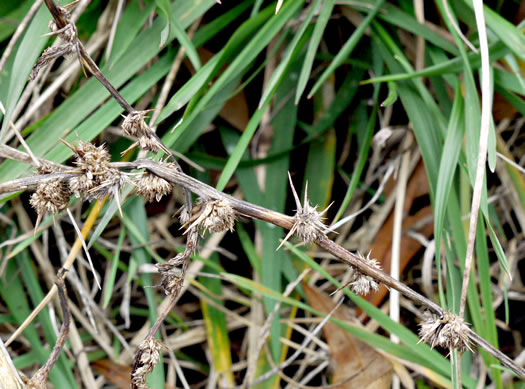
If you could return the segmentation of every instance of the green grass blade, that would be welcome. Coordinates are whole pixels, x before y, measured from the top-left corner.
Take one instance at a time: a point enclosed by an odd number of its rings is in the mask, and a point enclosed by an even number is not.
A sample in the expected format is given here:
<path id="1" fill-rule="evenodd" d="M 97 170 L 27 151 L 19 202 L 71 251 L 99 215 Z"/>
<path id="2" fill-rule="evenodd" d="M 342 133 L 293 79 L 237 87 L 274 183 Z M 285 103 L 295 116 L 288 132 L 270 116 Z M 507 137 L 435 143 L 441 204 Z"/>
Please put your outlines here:
<path id="1" fill-rule="evenodd" d="M 343 46 L 326 70 L 322 74 L 312 88 L 308 95 L 309 98 L 325 83 L 328 78 L 344 61 L 348 57 L 359 42 L 364 34 L 364 33 L 372 21 L 376 16 L 380 8 L 384 4 L 385 0 L 377 0 L 377 1 L 373 8 L 362 22 L 356 29 L 348 40 Z"/>
<path id="2" fill-rule="evenodd" d="M 47 43 L 48 39 L 40 37 L 48 31 L 47 27 L 50 16 L 49 12 L 46 7 L 41 7 L 29 24 L 21 40 L 15 47 L 4 69 L 0 78 L 0 101 L 4 107 L 6 112 L 0 131 L 0 142 L 3 141 L 12 114 L 24 87 L 25 86 L 34 64 L 42 52 Z M 0 117 L 4 116 L 0 112 Z"/>
<path id="3" fill-rule="evenodd" d="M 310 76 L 314 58 L 328 21 L 332 13 L 335 1 L 333 0 L 325 0 L 322 6 L 321 11 L 315 25 L 314 30 L 309 42 L 308 47 L 302 67 L 299 77 L 299 79 L 295 95 L 295 103 L 297 105 L 305 89 Z M 310 13 L 317 10 L 321 0 L 316 0 L 312 5 L 309 15 L 308 24 L 311 18 Z"/>
<path id="4" fill-rule="evenodd" d="M 458 162 L 465 130 L 464 123 L 464 105 L 460 85 L 458 80 L 456 87 L 454 103 L 440 161 L 439 170 L 437 181 L 437 188 L 434 206 L 434 222 L 435 252 L 436 264 L 439 264 L 441 260 L 441 238 L 443 235 L 444 222 L 449 202 L 450 192 Z M 438 265 L 438 272 L 440 266 Z"/>
<path id="5" fill-rule="evenodd" d="M 104 287 L 103 294 L 103 308 L 106 309 L 109 303 L 114 292 L 114 288 L 118 266 L 120 258 L 120 254 L 123 242 L 126 235 L 126 230 L 124 226 L 123 226 L 120 231 L 115 250 L 111 263 L 111 268 L 106 280 Z"/>

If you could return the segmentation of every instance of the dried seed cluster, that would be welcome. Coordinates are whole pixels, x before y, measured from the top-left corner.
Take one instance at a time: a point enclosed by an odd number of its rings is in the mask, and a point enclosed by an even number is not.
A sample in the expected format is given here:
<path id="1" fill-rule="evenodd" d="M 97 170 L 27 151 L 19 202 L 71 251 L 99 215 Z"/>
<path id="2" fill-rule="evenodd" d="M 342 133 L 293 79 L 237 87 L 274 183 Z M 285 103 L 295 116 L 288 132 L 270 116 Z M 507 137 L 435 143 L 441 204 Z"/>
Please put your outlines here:
<path id="1" fill-rule="evenodd" d="M 74 178 L 69 181 L 71 191 L 79 198 L 85 198 L 90 201 L 94 199 L 102 199 L 107 195 L 114 196 L 118 194 L 118 190 L 124 181 L 124 177 L 118 169 L 110 167 L 110 156 L 103 144 L 97 147 L 91 143 L 79 140 L 78 146 L 73 146 L 66 143 L 66 145 L 72 149 L 76 156 L 75 165 L 86 173 Z"/>
<path id="2" fill-rule="evenodd" d="M 188 265 L 189 259 L 196 249 L 198 244 L 199 232 L 197 228 L 187 231 L 187 237 L 186 246 L 184 252 L 178 254 L 178 255 L 164 263 L 156 264 L 156 266 L 161 276 L 161 286 L 166 295 L 178 295 L 183 285 L 186 272 Z"/>
<path id="3" fill-rule="evenodd" d="M 198 211 L 184 224 L 189 225 L 186 230 L 189 231 L 196 229 L 202 229 L 204 232 L 208 230 L 213 233 L 229 230 L 230 232 L 234 230 L 235 219 L 236 215 L 229 201 L 225 199 L 213 200 L 208 200 L 200 199 L 199 201 L 192 211 L 194 210 Z"/>
<path id="4" fill-rule="evenodd" d="M 174 187 L 167 181 L 148 172 L 144 172 L 140 178 L 135 182 L 136 188 L 136 193 L 144 197 L 147 201 L 152 202 L 155 200 L 158 202 L 162 197 L 171 193 Z M 173 163 L 164 162 L 160 162 L 160 165 L 166 167 L 176 169 L 176 165 Z"/>
<path id="5" fill-rule="evenodd" d="M 372 290 L 376 292 L 379 288 L 379 284 L 376 279 L 361 272 L 356 268 L 351 267 L 352 273 L 350 281 L 345 284 L 332 293 L 333 294 L 347 287 L 349 287 L 355 294 L 362 295 L 368 295 Z M 370 253 L 365 257 L 358 252 L 357 254 L 361 260 L 365 262 L 370 266 L 376 268 L 380 270 L 381 267 L 376 259 L 370 258 Z"/>
<path id="6" fill-rule="evenodd" d="M 138 361 L 139 366 L 133 369 L 132 378 L 132 384 L 139 389 L 150 389 L 146 383 L 146 378 L 148 374 L 152 372 L 153 369 L 158 362 L 160 357 L 160 349 L 164 346 L 161 342 L 153 338 L 146 338 L 139 346 L 138 354 L 140 354 L 140 357 Z"/>
<path id="7" fill-rule="evenodd" d="M 72 22 L 70 13 L 64 7 L 57 7 L 58 10 L 62 15 L 68 24 L 64 28 L 59 29 L 54 20 L 51 20 L 48 25 L 51 32 L 46 36 L 54 35 L 58 35 L 63 41 L 62 45 L 52 46 L 45 50 L 35 64 L 30 75 L 30 80 L 34 80 L 42 68 L 48 65 L 55 60 L 63 56 L 66 56 L 74 52 L 78 54 L 79 50 L 78 45 L 78 36 L 75 24 Z"/>
<path id="8" fill-rule="evenodd" d="M 156 153 L 158 152 L 159 148 L 168 153 L 166 148 L 162 144 L 146 122 L 145 121 L 146 114 L 151 111 L 135 111 L 128 114 L 125 118 L 121 126 L 124 134 L 130 136 L 136 137 L 137 141 L 129 148 L 131 148 L 138 144 L 140 148 Z"/>
<path id="9" fill-rule="evenodd" d="M 48 212 L 55 214 L 67 207 L 70 199 L 70 193 L 67 185 L 60 179 L 40 183 L 37 188 L 36 192 L 31 195 L 30 202 L 31 206 L 36 210 L 40 219 L 46 212 Z"/>
<path id="10" fill-rule="evenodd" d="M 469 350 L 473 353 L 473 348 L 468 336 L 468 327 L 464 319 L 457 315 L 447 312 L 441 316 L 428 312 L 424 312 L 424 319 L 420 324 L 420 329 L 419 333 L 422 341 L 429 343 L 433 349 L 436 345 L 449 349 L 457 349 L 462 352 Z"/>
<path id="11" fill-rule="evenodd" d="M 360 295 L 367 295 L 372 290 L 376 291 L 379 289 L 379 285 L 377 281 L 372 277 L 362 273 L 355 268 L 349 285 L 353 292 Z M 366 258 L 359 253 L 358 254 L 359 257 L 370 266 L 381 269 L 381 267 L 376 259 L 370 258 L 370 254 L 369 252 Z"/>

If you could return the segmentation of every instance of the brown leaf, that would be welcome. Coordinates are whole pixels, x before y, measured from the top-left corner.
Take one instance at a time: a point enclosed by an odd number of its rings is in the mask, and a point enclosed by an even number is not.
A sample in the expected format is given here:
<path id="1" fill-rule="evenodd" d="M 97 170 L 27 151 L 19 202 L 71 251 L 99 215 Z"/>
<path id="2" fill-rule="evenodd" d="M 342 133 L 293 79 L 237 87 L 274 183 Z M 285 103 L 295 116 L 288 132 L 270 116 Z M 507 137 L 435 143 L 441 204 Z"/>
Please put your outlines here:
<path id="1" fill-rule="evenodd" d="M 121 389 L 129 389 L 131 385 L 131 367 L 126 365 L 122 365 L 117 363 L 110 360 L 97 360 L 92 363 L 92 366 L 98 370 L 104 377 L 118 388 Z"/>
<path id="2" fill-rule="evenodd" d="M 400 252 L 401 252 L 400 272 L 402 273 L 410 261 L 414 256 L 422 247 L 420 242 L 405 233 L 419 222 L 432 216 L 432 210 L 430 206 L 426 206 L 418 211 L 413 215 L 409 215 L 408 212 L 412 207 L 417 198 L 428 194 L 428 183 L 424 167 L 421 161 L 414 171 L 408 183 L 406 193 L 404 208 L 405 217 L 403 219 L 403 234 L 401 238 Z M 378 260 L 381 266 L 386 273 L 390 273 L 390 266 L 392 242 L 392 235 L 394 219 L 394 213 L 393 210 L 375 238 L 374 242 L 370 248 L 371 252 L 370 256 Z M 381 303 L 388 291 L 384 285 L 381 285 L 378 291 L 370 293 L 367 297 L 368 301 L 377 306 Z M 428 238 L 433 234 L 433 223 L 428 223 L 422 228 L 416 231 Z M 389 183 L 386 188 L 386 192 L 395 188 L 395 182 Z"/>
<path id="3" fill-rule="evenodd" d="M 333 362 L 333 384 L 342 383 L 335 388 L 340 389 L 356 388 L 361 389 L 372 388 L 377 389 L 390 388 L 393 369 L 392 364 L 372 347 L 361 341 L 334 323 L 329 322 L 322 328 L 328 344 L 331 358 Z M 327 313 L 332 310 L 335 304 L 327 295 L 303 283 L 304 288 L 310 304 L 316 310 Z M 347 321 L 351 320 L 351 316 L 343 308 L 339 308 L 333 315 L 334 318 Z"/>

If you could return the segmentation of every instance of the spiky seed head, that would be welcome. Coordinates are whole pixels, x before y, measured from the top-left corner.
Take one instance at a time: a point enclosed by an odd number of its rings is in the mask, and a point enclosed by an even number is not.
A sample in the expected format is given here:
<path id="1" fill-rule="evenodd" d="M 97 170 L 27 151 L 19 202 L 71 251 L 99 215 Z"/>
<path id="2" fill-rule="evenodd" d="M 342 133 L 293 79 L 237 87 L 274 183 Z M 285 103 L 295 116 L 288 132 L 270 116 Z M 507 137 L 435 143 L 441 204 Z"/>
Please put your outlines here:
<path id="1" fill-rule="evenodd" d="M 297 208 L 294 217 L 294 224 L 282 242 L 277 248 L 278 251 L 286 241 L 295 233 L 303 242 L 313 243 L 322 236 L 333 231 L 323 223 L 323 216 L 331 206 L 331 204 L 324 210 L 321 212 L 317 212 L 317 206 L 311 206 L 308 199 L 308 185 L 306 183 L 304 201 L 302 205 L 300 201 L 292 181 L 290 173 L 288 173 L 290 184 Z"/>
<path id="2" fill-rule="evenodd" d="M 113 197 L 118 194 L 119 188 L 123 185 L 125 178 L 123 174 L 117 169 L 110 167 L 110 156 L 104 145 L 98 147 L 91 143 L 80 140 L 78 146 L 63 141 L 66 145 L 72 149 L 76 156 L 76 161 L 74 162 L 80 169 L 84 171 L 84 175 L 77 176 L 70 179 L 69 183 L 71 191 L 78 197 L 85 198 L 90 201 L 94 199 L 103 199 L 107 194 Z"/>
<path id="3" fill-rule="evenodd" d="M 209 212 L 209 216 L 204 219 L 202 224 L 202 228 L 211 232 L 222 232 L 228 230 L 231 232 L 234 230 L 235 218 L 236 215 L 229 201 L 222 199 L 211 201 L 212 202 L 207 202 L 204 212 Z"/>
<path id="4" fill-rule="evenodd" d="M 353 292 L 360 295 L 367 295 L 372 290 L 376 291 L 379 289 L 379 285 L 377 281 L 372 277 L 362 273 L 355 268 L 349 285 Z M 365 262 L 370 266 L 381 269 L 381 267 L 376 259 L 370 258 L 370 251 L 365 258 L 362 254 L 358 252 L 357 255 Z"/>
<path id="5" fill-rule="evenodd" d="M 317 206 L 312 207 L 305 198 L 305 202 L 300 210 L 299 208 L 294 216 L 295 233 L 303 242 L 313 242 L 323 235 L 329 232 L 330 230 L 323 222 L 322 213 L 317 211 Z"/>
<path id="6" fill-rule="evenodd" d="M 90 172 L 95 175 L 105 171 L 107 169 L 110 162 L 110 155 L 105 146 L 104 145 L 96 146 L 92 143 L 79 140 L 78 146 L 70 146 L 76 155 L 76 161 L 74 162 L 79 168 Z"/>
<path id="7" fill-rule="evenodd" d="M 447 349 L 457 349 L 462 352 L 469 350 L 473 352 L 473 347 L 468 335 L 468 327 L 464 319 L 457 315 L 447 312 L 440 316 L 426 311 L 424 314 L 424 319 L 420 324 L 420 329 L 419 333 L 421 340 L 427 342 L 433 348 L 437 345 Z"/>
<path id="8" fill-rule="evenodd" d="M 355 294 L 362 295 L 367 295 L 372 290 L 377 291 L 379 288 L 379 284 L 376 279 L 361 272 L 358 269 L 351 266 L 350 268 L 352 272 L 351 276 L 350 281 L 340 287 L 331 294 L 332 295 L 347 287 L 349 287 Z M 365 262 L 370 266 L 380 270 L 381 267 L 376 259 L 370 258 L 370 252 L 366 258 L 358 252 L 356 256 L 359 256 L 361 260 Z"/>

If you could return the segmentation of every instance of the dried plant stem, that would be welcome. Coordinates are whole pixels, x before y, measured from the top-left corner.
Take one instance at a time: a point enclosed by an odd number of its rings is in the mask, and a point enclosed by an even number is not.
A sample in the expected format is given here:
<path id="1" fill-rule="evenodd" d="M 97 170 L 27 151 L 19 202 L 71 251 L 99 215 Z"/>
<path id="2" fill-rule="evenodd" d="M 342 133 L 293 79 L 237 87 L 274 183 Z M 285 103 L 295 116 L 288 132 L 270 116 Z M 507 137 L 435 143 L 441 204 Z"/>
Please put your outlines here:
<path id="1" fill-rule="evenodd" d="M 135 111 L 132 106 L 128 103 L 107 79 L 100 70 L 94 61 L 90 57 L 82 43 L 77 40 L 78 52 L 80 56 L 80 61 L 104 87 L 108 90 L 111 95 L 127 113 L 131 113 Z M 64 15 L 59 9 L 53 0 L 44 0 L 58 28 L 62 29 L 67 27 L 69 23 L 65 20 Z"/>
<path id="2" fill-rule="evenodd" d="M 294 225 L 294 218 L 236 198 L 219 191 L 212 187 L 188 175 L 177 169 L 171 168 L 149 159 L 143 159 L 133 162 L 122 162 L 110 163 L 111 167 L 123 170 L 143 169 L 169 182 L 180 186 L 204 198 L 212 200 L 227 200 L 231 206 L 238 214 L 257 219 L 282 227 L 288 230 L 292 229 Z M 441 306 L 416 292 L 406 285 L 394 279 L 376 267 L 372 266 L 357 255 L 352 253 L 328 238 L 326 235 L 321 235 L 314 241 L 317 245 L 333 255 L 342 262 L 354 267 L 362 273 L 373 278 L 386 286 L 394 289 L 438 315 L 442 316 L 446 313 Z M 469 328 L 467 338 L 484 349 L 521 377 L 525 378 L 525 369 L 518 366 L 507 356 L 483 339 Z M 11 182 L 0 184 L 0 193 L 6 193 L 7 187 L 12 191 L 18 191 L 30 186 L 22 179 L 16 180 L 18 187 Z M 39 180 L 48 179 L 50 174 L 27 178 L 35 187 Z M 8 345 L 22 331 L 18 331 L 7 341 Z M 81 242 L 77 239 L 74 248 L 81 249 Z M 86 221 L 82 234 L 87 226 L 91 227 L 94 220 L 90 222 Z M 69 173 L 62 173 L 64 178 L 80 173 Z M 52 289 L 46 298 L 52 293 L 56 293 L 56 289 Z M 36 310 L 41 307 L 42 302 Z M 45 305 L 49 300 L 45 301 Z"/>
<path id="3" fill-rule="evenodd" d="M 480 206 L 486 166 L 488 145 L 488 139 L 492 106 L 490 84 L 490 68 L 487 35 L 482 0 L 473 0 L 475 14 L 480 44 L 481 58 L 481 94 L 482 98 L 481 117 L 481 125 L 479 145 L 474 188 L 470 218 L 467 250 L 465 260 L 459 316 L 463 318 L 465 311 L 468 287 L 472 268 L 474 247 Z"/>
<path id="4" fill-rule="evenodd" d="M 206 210 L 211 201 L 224 202 L 238 214 L 265 221 L 289 230 L 296 229 L 297 218 L 288 216 L 229 196 L 183 173 L 180 168 L 167 166 L 149 159 L 141 159 L 130 163 L 112 163 L 107 165 L 111 168 L 123 170 L 145 169 L 150 173 L 173 184 L 181 186 L 187 193 L 191 192 L 198 195 L 206 201 Z M 435 313 L 440 318 L 450 315 L 438 305 L 385 273 L 359 256 L 351 253 L 327 237 L 328 230 L 316 228 L 310 240 L 343 262 L 355 268 L 360 272 L 396 290 Z M 488 54 L 482 4 L 480 0 L 473 0 L 480 37 L 483 75 L 482 84 L 482 124 L 480 146 L 471 217 L 470 235 L 475 237 L 475 233 L 486 158 L 488 126 L 489 103 L 486 89 L 489 85 L 488 62 Z M 90 57 L 75 33 L 74 40 L 66 51 L 74 47 L 81 63 L 108 90 L 111 95 L 128 114 L 127 118 L 129 130 L 143 130 L 146 126 L 146 140 L 153 141 L 154 150 L 160 148 L 173 159 L 172 155 L 149 126 L 143 125 L 145 113 L 136 111 L 120 94 L 102 73 L 96 64 Z M 152 327 L 135 358 L 133 371 L 141 370 L 140 376 L 144 378 L 148 372 L 142 361 L 149 360 L 147 368 L 151 368 L 159 359 L 159 343 L 153 338 L 162 322 L 176 303 L 182 281 L 177 278 L 169 295 L 169 302 Z M 63 170 L 59 173 L 45 174 L 0 184 L 0 194 L 33 188 L 44 180 L 66 180 L 86 173 L 78 170 Z M 492 346 L 465 325 L 465 337 L 484 349 L 521 377 L 525 378 L 525 369 L 518 366 L 508 357 Z M 55 33 L 65 33 L 67 29 L 76 30 L 63 8 L 58 7 L 53 0 L 44 0 L 55 22 L 57 29 Z M 55 285 L 32 314 L 10 338 L 7 344 L 13 341 L 58 290 Z M 463 295 L 466 293 L 472 260 L 473 240 L 469 238 L 469 248 L 465 262 L 465 272 Z M 82 230 L 82 235 L 86 237 L 103 205 L 99 202 L 91 213 Z M 77 239 L 63 267 L 69 270 L 81 248 L 81 240 Z M 183 279 L 188 259 L 185 256 L 181 275 Z M 202 221 L 198 218 L 193 222 L 197 231 L 201 226 L 195 224 Z M 462 316 L 464 312 L 464 300 L 460 311 Z M 175 260 L 170 271 L 177 265 Z M 305 207 L 309 205 L 305 199 Z M 133 382 L 132 387 L 138 387 Z M 187 200 L 187 206 L 191 203 Z"/>
<path id="5" fill-rule="evenodd" d="M 66 295 L 66 288 L 64 280 L 67 273 L 67 269 L 61 268 L 58 273 L 56 283 L 55 283 L 58 293 L 61 309 L 63 313 L 63 321 L 58 338 L 52 351 L 47 361 L 35 374 L 31 379 L 27 385 L 28 388 L 35 389 L 43 389 L 47 387 L 48 375 L 58 359 L 61 352 L 64 346 L 69 333 L 70 321 L 70 313 Z"/>
<path id="6" fill-rule="evenodd" d="M 6 342 L 6 346 L 13 342 L 35 318 L 57 293 L 58 289 L 55 283 L 45 297 L 10 337 Z M 89 232 L 92 228 L 95 222 L 96 221 L 105 201 L 97 201 L 91 211 L 81 231 L 83 237 L 86 239 Z M 64 270 L 69 270 L 77 258 L 79 253 L 82 249 L 82 243 L 79 238 L 77 238 L 63 266 Z"/>

